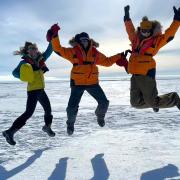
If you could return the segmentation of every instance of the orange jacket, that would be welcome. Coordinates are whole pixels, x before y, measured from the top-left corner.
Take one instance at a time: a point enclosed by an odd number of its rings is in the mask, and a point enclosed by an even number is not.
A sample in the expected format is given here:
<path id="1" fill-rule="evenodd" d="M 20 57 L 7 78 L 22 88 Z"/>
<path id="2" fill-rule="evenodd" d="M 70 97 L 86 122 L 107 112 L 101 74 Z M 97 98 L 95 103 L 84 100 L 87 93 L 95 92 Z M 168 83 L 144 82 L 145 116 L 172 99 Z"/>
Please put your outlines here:
<path id="1" fill-rule="evenodd" d="M 165 32 L 163 35 L 160 30 L 158 33 L 156 28 L 153 33 L 154 34 L 150 37 L 140 42 L 138 34 L 135 29 L 133 24 L 131 20 L 127 20 L 129 21 L 125 21 L 125 26 L 130 40 L 132 44 L 132 53 L 129 60 L 128 68 L 128 72 L 132 74 L 139 74 L 146 75 L 149 70 L 157 67 L 154 59 L 152 57 L 156 55 L 160 48 L 167 44 L 168 42 L 174 38 L 174 36 L 180 25 L 179 21 L 174 20 L 170 26 Z M 159 25 L 157 21 L 157 25 L 161 26 Z"/>
<path id="2" fill-rule="evenodd" d="M 99 80 L 98 79 L 99 74 L 97 65 L 101 65 L 107 67 L 113 65 L 117 60 L 121 58 L 121 54 L 119 54 L 109 57 L 107 57 L 103 54 L 98 51 L 95 46 L 95 43 L 92 39 L 91 42 L 90 47 L 87 53 L 87 55 L 81 46 L 77 43 L 72 46 L 74 47 L 69 48 L 61 47 L 59 39 L 60 38 L 57 37 L 53 38 L 51 42 L 52 42 L 53 50 L 61 56 L 66 59 L 70 61 L 73 65 L 73 67 L 71 71 L 71 79 L 75 81 L 75 85 L 90 85 L 97 84 Z"/>

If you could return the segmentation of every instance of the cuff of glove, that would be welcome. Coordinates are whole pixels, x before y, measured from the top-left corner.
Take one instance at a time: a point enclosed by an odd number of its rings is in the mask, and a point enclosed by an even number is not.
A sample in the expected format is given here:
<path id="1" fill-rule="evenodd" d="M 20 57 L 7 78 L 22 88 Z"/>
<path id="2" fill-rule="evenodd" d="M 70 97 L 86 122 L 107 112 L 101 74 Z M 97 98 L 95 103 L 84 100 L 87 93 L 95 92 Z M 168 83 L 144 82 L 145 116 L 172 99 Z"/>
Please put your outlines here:
<path id="1" fill-rule="evenodd" d="M 174 20 L 180 21 L 180 16 L 174 16 Z"/>
<path id="2" fill-rule="evenodd" d="M 130 21 L 131 20 L 129 16 L 124 16 L 124 23 L 126 21 Z"/>
<path id="3" fill-rule="evenodd" d="M 53 34 L 52 38 L 54 38 L 58 37 L 58 34 Z"/>

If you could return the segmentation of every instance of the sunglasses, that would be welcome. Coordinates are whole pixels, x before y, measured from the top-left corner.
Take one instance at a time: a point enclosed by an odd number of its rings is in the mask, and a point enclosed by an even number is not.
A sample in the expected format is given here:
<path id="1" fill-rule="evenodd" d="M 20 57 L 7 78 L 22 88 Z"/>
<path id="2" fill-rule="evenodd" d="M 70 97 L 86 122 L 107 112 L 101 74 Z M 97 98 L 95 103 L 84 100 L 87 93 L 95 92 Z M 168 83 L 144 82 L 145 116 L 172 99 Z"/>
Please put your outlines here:
<path id="1" fill-rule="evenodd" d="M 148 29 L 141 29 L 140 31 L 143 33 L 150 33 L 152 31 Z"/>

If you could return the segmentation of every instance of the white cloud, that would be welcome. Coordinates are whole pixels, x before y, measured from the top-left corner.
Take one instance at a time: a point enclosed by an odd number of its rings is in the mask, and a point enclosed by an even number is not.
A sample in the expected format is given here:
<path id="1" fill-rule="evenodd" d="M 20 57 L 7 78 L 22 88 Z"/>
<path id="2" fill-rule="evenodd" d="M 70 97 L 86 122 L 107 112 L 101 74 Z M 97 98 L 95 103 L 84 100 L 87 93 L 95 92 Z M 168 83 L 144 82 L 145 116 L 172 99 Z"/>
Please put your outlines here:
<path id="1" fill-rule="evenodd" d="M 1 14 L 0 21 L 0 32 L 1 36 L 0 49 L 0 74 L 3 72 L 11 73 L 12 68 L 16 66 L 19 61 L 19 57 L 12 56 L 12 52 L 24 44 L 25 41 L 29 41 L 36 42 L 42 51 L 46 48 L 47 44 L 45 37 L 47 29 L 54 23 L 58 22 L 61 27 L 61 31 L 60 33 L 62 45 L 67 46 L 69 39 L 77 33 L 84 31 L 87 31 L 96 41 L 100 43 L 100 48 L 98 49 L 107 55 L 107 56 L 112 55 L 128 48 L 130 43 L 126 34 L 123 22 L 124 10 L 124 6 L 128 4 L 131 6 L 130 11 L 132 19 L 135 25 L 138 26 L 142 16 L 146 15 L 150 18 L 160 20 L 165 30 L 169 26 L 173 18 L 173 6 L 179 7 L 180 3 L 179 0 L 146 0 L 148 1 L 140 0 L 113 0 L 109 1 L 99 0 L 93 0 L 89 1 L 79 0 L 74 1 L 70 0 L 37 0 L 26 1 L 20 0 L 15 1 L 7 0 L 0 3 L 0 10 Z M 54 56 L 50 59 L 61 59 L 63 62 L 55 62 L 50 60 L 46 63 L 51 67 L 51 71 L 47 74 L 56 75 L 60 72 L 65 72 L 61 74 L 68 74 L 71 65 L 61 58 L 57 56 Z M 175 59 L 180 59 L 178 52 L 180 41 L 180 32 L 178 32 L 174 40 L 161 50 L 163 52 L 167 52 L 164 54 L 173 55 Z M 176 48 L 176 52 L 172 50 Z M 110 67 L 108 71 L 112 71 Z M 160 60 L 163 57 L 159 56 Z M 174 64 L 177 68 L 177 63 Z M 168 63 L 165 63 L 168 67 Z"/>

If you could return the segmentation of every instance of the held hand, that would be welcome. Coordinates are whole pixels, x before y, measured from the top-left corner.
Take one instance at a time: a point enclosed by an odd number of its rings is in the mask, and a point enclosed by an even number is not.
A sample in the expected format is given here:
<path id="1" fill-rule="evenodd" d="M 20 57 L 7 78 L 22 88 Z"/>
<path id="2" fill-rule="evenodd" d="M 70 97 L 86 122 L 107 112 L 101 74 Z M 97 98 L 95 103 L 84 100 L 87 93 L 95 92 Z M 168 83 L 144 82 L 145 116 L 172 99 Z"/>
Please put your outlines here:
<path id="1" fill-rule="evenodd" d="M 53 34 L 53 37 L 56 37 L 58 34 L 58 30 L 59 32 L 60 28 L 58 24 L 55 24 L 51 26 L 51 30 Z"/>
<path id="2" fill-rule="evenodd" d="M 123 51 L 123 53 L 125 56 L 126 58 L 129 52 L 131 55 L 132 51 L 129 49 L 125 51 L 125 54 Z"/>
<path id="3" fill-rule="evenodd" d="M 128 62 L 124 53 L 121 53 L 121 58 L 116 61 L 116 64 L 121 67 L 124 67 L 127 73 L 128 73 Z"/>
<path id="4" fill-rule="evenodd" d="M 47 32 L 46 37 L 47 41 L 50 42 L 51 42 L 53 35 L 53 34 L 50 28 Z"/>
<path id="5" fill-rule="evenodd" d="M 129 9 L 130 11 L 130 6 L 128 5 L 124 7 L 125 16 L 124 17 L 124 21 L 126 21 L 130 20 Z"/>
<path id="6" fill-rule="evenodd" d="M 60 26 L 59 28 L 58 24 L 53 24 L 55 25 L 52 25 L 50 29 L 47 31 L 46 38 L 49 43 L 52 39 L 54 37 L 58 36 L 58 31 L 60 30 Z"/>
<path id="7" fill-rule="evenodd" d="M 180 21 L 180 8 L 176 9 L 175 5 L 173 8 L 174 12 L 174 20 L 176 20 Z"/>

